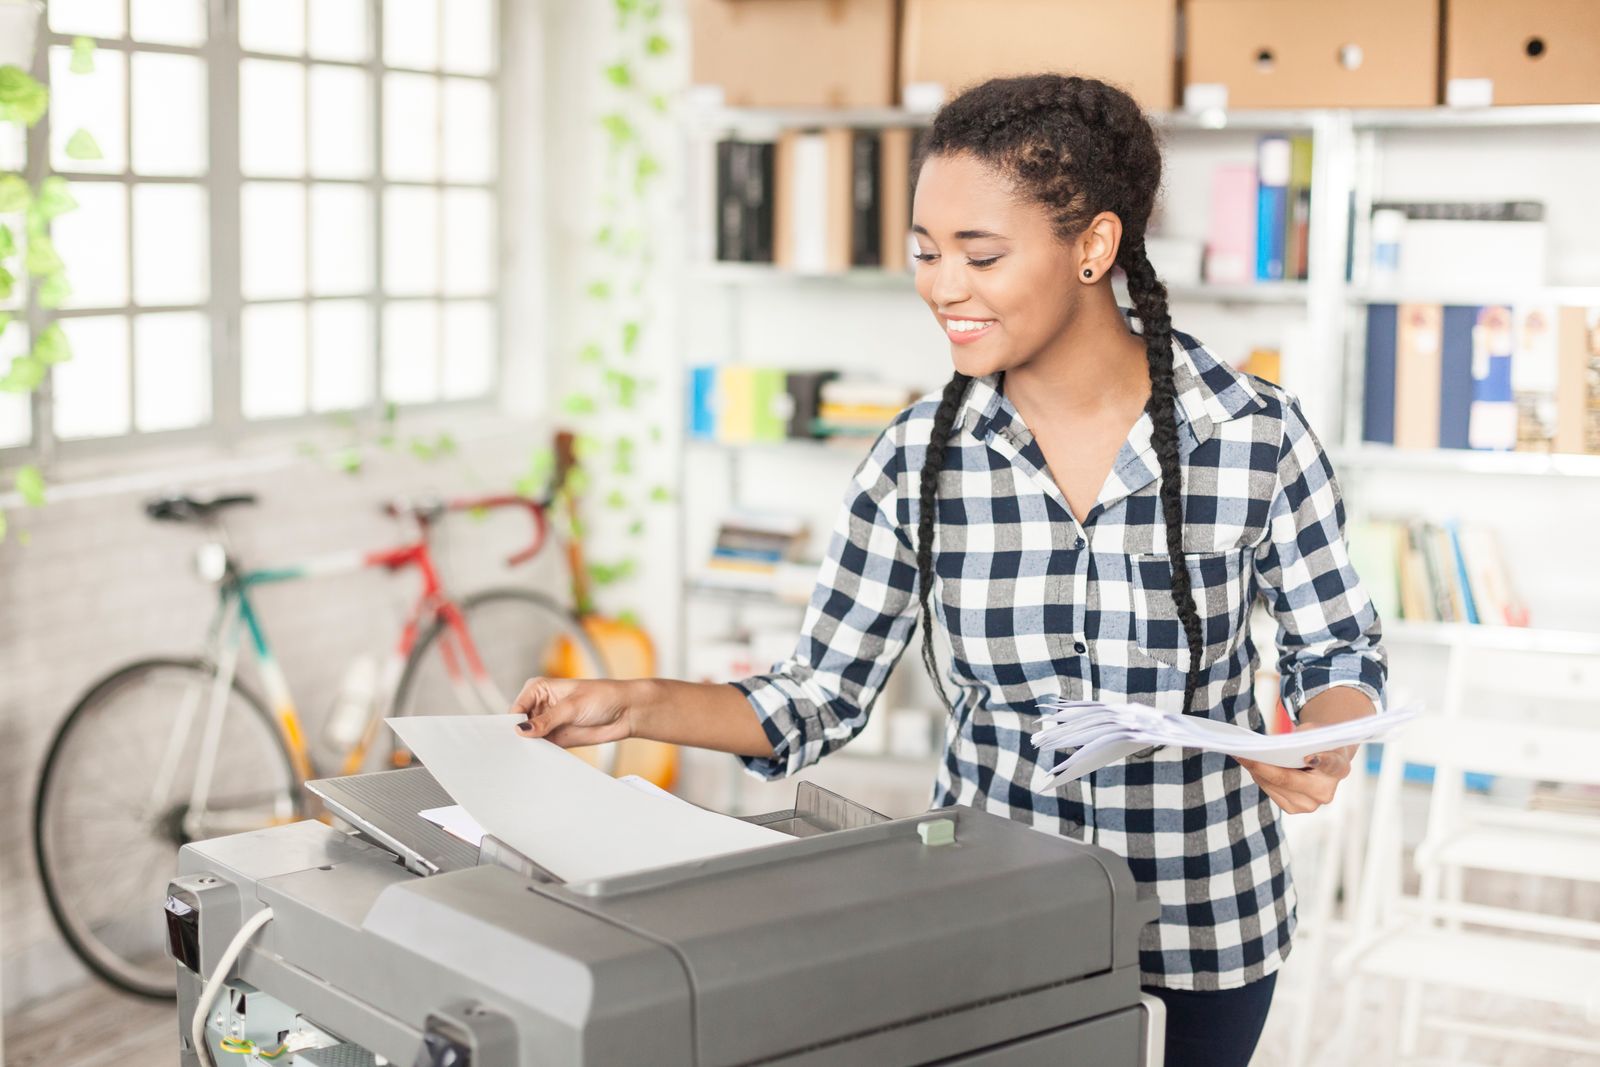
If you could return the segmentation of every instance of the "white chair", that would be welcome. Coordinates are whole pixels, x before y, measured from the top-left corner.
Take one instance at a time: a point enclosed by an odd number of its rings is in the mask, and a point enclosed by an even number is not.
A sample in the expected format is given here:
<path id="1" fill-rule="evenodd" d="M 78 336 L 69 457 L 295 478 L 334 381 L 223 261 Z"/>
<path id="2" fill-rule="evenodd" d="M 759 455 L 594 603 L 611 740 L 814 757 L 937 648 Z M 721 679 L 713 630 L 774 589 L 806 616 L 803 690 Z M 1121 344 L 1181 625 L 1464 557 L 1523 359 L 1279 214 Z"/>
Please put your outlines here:
<path id="1" fill-rule="evenodd" d="M 1423 1025 L 1422 990 L 1431 984 L 1559 1005 L 1600 1027 L 1600 921 L 1462 901 L 1460 871 L 1481 869 L 1600 881 L 1600 817 L 1502 808 L 1467 800 L 1462 775 L 1473 771 L 1529 781 L 1600 785 L 1600 715 L 1580 726 L 1462 714 L 1464 682 L 1472 671 L 1454 670 L 1443 712 L 1423 717 L 1387 743 L 1375 795 L 1361 895 L 1350 931 L 1352 943 L 1337 956 L 1335 968 L 1347 981 L 1340 1029 L 1348 1063 L 1349 1038 L 1359 1031 L 1366 978 L 1383 977 L 1404 982 L 1398 1051 L 1402 1058 L 1415 1057 Z M 1402 771 L 1407 760 L 1436 767 L 1426 834 L 1415 855 L 1420 887 L 1414 895 L 1402 891 Z M 1451 1019 L 1447 1028 L 1457 1034 L 1518 1042 L 1571 1052 L 1600 1054 L 1600 1038 L 1568 1037 L 1509 1021 Z M 1523 674 L 1518 684 L 1536 684 Z"/>

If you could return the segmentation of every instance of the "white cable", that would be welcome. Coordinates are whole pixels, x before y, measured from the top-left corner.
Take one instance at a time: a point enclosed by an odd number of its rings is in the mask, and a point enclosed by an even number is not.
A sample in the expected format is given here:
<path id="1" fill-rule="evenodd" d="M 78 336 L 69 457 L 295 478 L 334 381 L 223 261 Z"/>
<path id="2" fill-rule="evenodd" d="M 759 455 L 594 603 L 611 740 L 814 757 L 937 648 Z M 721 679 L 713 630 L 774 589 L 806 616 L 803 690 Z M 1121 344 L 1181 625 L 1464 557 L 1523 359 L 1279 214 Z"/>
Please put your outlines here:
<path id="1" fill-rule="evenodd" d="M 217 1067 L 204 1033 L 207 1018 L 223 982 L 247 943 L 256 932 L 274 917 L 270 908 L 264 908 L 247 919 L 227 946 L 202 991 L 191 1024 L 190 1035 L 191 1043 L 202 1063 L 213 1067 Z"/>

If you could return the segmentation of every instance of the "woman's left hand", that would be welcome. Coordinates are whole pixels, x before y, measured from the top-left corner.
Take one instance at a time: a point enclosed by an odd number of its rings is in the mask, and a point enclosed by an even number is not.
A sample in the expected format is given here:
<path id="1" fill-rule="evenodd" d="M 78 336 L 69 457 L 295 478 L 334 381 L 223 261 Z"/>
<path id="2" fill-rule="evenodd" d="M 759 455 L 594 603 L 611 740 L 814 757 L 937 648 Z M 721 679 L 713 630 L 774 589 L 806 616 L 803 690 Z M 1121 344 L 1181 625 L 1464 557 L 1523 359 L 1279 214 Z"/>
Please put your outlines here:
<path id="1" fill-rule="evenodd" d="M 1345 746 L 1309 756 L 1305 768 L 1288 768 L 1237 757 L 1237 762 L 1251 775 L 1258 785 L 1286 814 L 1311 812 L 1332 800 L 1339 782 L 1351 773 L 1351 759 L 1355 746 Z M 1304 724 L 1298 730 L 1316 729 L 1316 725 Z"/>

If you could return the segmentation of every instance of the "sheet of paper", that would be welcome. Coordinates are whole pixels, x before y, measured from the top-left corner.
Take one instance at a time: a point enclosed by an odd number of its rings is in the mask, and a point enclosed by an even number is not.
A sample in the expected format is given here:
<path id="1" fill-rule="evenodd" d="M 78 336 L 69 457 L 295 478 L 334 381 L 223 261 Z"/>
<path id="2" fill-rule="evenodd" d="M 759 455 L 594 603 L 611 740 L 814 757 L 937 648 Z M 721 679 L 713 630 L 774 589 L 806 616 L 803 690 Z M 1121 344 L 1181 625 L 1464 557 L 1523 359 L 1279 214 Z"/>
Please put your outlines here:
<path id="1" fill-rule="evenodd" d="M 389 717 L 388 724 L 439 783 L 480 827 L 569 883 L 619 875 L 794 840 L 786 834 L 696 807 L 677 798 L 632 786 L 603 773 L 550 741 L 522 737 L 514 728 L 520 718 L 511 714 Z"/>
<path id="2" fill-rule="evenodd" d="M 421 817 L 473 846 L 480 846 L 484 833 L 482 826 L 459 804 L 422 810 L 418 813 Z M 620 782 L 653 795 L 658 795 L 685 804 L 689 802 L 637 775 L 626 775 L 618 778 Z"/>

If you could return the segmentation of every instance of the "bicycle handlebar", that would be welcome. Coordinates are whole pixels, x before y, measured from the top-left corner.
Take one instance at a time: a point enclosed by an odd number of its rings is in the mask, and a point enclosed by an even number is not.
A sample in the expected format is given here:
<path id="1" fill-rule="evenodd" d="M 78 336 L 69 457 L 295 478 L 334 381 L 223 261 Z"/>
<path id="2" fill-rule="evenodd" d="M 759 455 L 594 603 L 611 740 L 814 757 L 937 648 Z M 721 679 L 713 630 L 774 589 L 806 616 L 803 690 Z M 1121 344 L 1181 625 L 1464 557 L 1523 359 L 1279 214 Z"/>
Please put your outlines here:
<path id="1" fill-rule="evenodd" d="M 517 566 L 534 557 L 543 547 L 548 535 L 548 521 L 546 517 L 546 502 L 515 494 L 503 494 L 471 498 L 407 500 L 403 498 L 385 502 L 382 507 L 383 513 L 393 518 L 410 516 L 425 528 L 432 522 L 451 512 L 491 510 L 507 507 L 521 507 L 528 511 L 535 527 L 534 537 L 528 546 L 513 553 L 507 559 L 507 567 Z"/>

